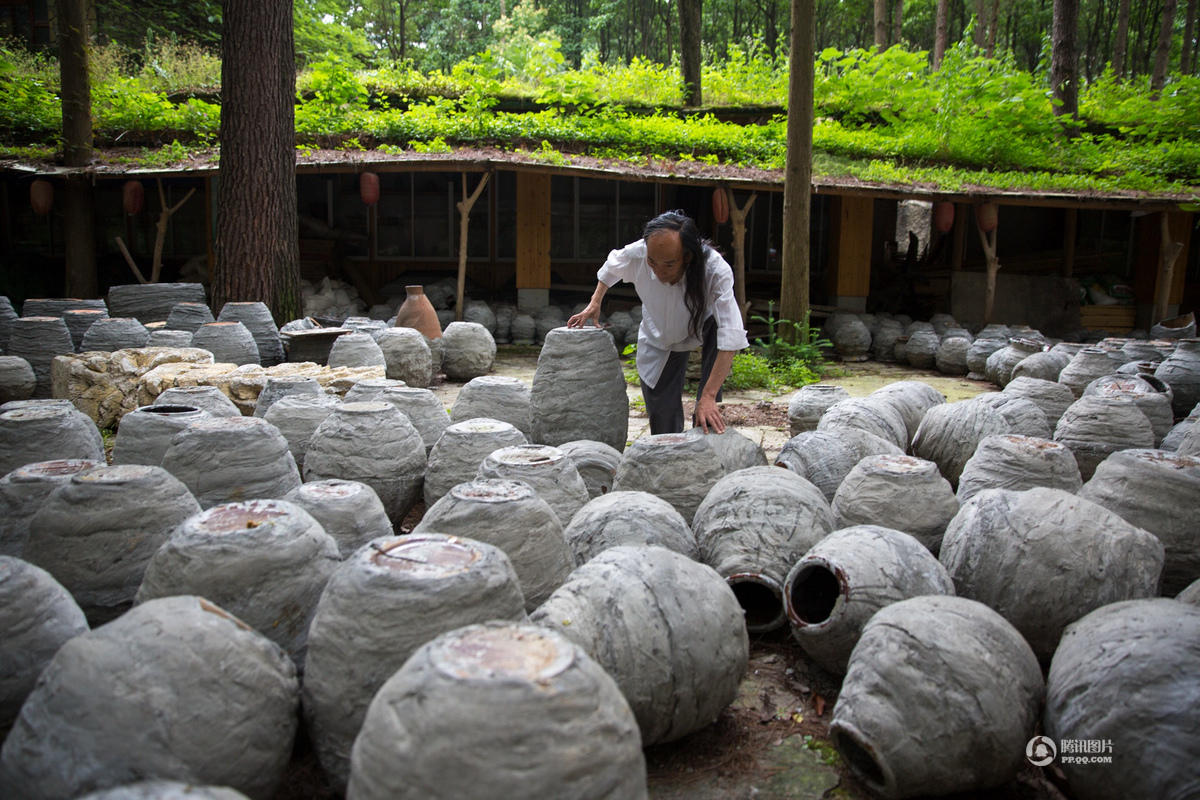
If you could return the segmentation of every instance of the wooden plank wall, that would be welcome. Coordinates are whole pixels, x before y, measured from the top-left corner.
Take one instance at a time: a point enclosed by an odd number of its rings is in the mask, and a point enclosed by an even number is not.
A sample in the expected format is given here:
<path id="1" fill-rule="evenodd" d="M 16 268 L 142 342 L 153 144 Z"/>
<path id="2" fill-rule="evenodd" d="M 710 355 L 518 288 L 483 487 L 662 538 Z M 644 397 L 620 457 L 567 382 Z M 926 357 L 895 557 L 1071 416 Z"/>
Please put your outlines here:
<path id="1" fill-rule="evenodd" d="M 836 226 L 830 252 L 829 289 L 831 298 L 850 297 L 867 297 L 869 293 L 874 198 L 847 195 L 831 197 L 830 212 Z"/>
<path id="2" fill-rule="evenodd" d="M 519 171 L 516 177 L 517 225 L 516 242 L 516 288 L 521 289 L 549 289 L 551 282 L 550 257 L 551 201 L 551 175 Z"/>

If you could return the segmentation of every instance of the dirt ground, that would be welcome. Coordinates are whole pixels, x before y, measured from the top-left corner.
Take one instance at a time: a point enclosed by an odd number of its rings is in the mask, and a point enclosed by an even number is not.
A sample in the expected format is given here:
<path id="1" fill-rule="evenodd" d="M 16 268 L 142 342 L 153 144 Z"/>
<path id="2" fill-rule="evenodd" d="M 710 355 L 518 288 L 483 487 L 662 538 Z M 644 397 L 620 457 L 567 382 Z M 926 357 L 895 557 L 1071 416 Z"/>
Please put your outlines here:
<path id="1" fill-rule="evenodd" d="M 712 725 L 677 742 L 647 748 L 648 787 L 652 800 L 768 800 L 833 798 L 856 800 L 874 796 L 854 776 L 829 741 L 829 726 L 840 680 L 808 662 L 786 629 L 751 637 L 750 664 L 737 698 Z M 788 438 L 787 404 L 794 390 L 727 392 L 722 408 L 727 424 L 761 443 L 771 461 Z M 925 380 L 953 401 L 997 388 L 989 384 L 891 365 L 869 362 L 838 365 L 826 382 L 842 385 L 854 396 L 862 396 L 892 381 L 912 379 Z M 987 792 L 955 796 L 959 800 L 1064 800 L 1062 773 L 1026 766 L 1013 782 Z M 325 784 L 309 744 L 302 738 L 297 744 L 292 770 L 275 800 L 337 797 Z M 494 372 L 533 381 L 537 349 L 501 347 Z M 647 434 L 645 417 L 636 401 L 631 407 L 629 439 Z M 433 388 L 449 408 L 460 386 L 443 382 Z M 410 531 L 425 510 L 419 504 L 400 527 Z M 638 388 L 629 386 L 630 400 L 641 400 Z"/>

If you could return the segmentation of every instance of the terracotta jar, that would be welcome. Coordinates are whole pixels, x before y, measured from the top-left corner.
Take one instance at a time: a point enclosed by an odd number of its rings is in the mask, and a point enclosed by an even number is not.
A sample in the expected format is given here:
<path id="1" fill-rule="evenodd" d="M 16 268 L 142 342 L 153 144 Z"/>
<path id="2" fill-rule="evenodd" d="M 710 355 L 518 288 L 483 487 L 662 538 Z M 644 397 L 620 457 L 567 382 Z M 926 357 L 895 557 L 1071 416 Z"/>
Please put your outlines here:
<path id="1" fill-rule="evenodd" d="M 414 328 L 430 339 L 439 338 L 442 334 L 436 311 L 424 292 L 423 286 L 417 285 L 406 285 L 407 297 L 398 310 L 395 323 L 395 327 L 405 327 Z"/>

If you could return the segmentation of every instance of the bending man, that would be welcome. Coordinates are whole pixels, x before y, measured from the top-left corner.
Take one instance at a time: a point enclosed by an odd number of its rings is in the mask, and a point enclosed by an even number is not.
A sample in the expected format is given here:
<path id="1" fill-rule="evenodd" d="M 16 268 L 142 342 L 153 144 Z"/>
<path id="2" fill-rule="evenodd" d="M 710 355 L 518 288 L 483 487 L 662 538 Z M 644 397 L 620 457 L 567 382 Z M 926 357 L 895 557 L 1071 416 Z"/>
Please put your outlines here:
<path id="1" fill-rule="evenodd" d="M 707 432 L 724 432 L 725 425 L 718 406 L 723 382 L 729 374 L 735 352 L 749 346 L 736 300 L 731 266 L 701 237 L 693 220 L 681 211 L 668 211 L 654 218 L 646 225 L 641 239 L 611 253 L 597 274 L 598 284 L 588 306 L 568 320 L 567 327 L 580 327 L 589 321 L 598 325 L 603 297 L 610 286 L 622 280 L 633 284 L 642 304 L 642 320 L 638 331 L 637 368 L 649 418 L 651 434 L 682 432 L 684 421 L 682 398 L 689 352 L 702 346 L 702 370 L 693 423 Z"/>

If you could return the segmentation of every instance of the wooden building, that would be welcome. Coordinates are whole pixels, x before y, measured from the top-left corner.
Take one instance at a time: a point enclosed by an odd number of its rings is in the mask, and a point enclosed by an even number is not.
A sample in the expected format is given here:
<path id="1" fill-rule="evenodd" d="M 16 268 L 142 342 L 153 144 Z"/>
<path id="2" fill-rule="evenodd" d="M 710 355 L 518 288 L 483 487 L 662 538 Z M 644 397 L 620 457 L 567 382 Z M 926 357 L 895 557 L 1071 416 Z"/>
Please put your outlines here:
<path id="1" fill-rule="evenodd" d="M 733 224 L 716 221 L 713 191 L 731 190 L 735 209 L 751 204 L 744 218 L 745 289 L 756 314 L 779 296 L 783 182 L 777 173 L 696 166 L 688 174 L 620 164 L 547 164 L 531 156 L 461 151 L 448 155 L 319 153 L 297 158 L 302 275 L 312 281 L 328 275 L 352 282 L 368 302 L 383 301 L 380 288 L 396 282 L 424 282 L 457 273 L 459 221 L 456 205 L 487 172 L 490 178 L 469 216 L 467 277 L 470 295 L 534 306 L 587 299 L 607 252 L 637 238 L 645 221 L 663 209 L 684 208 L 733 264 L 737 244 Z M 1029 324 L 1060 335 L 1085 326 L 1117 331 L 1148 327 L 1165 293 L 1168 315 L 1197 308 L 1200 292 L 1200 250 L 1194 214 L 1180 206 L 1179 198 L 1034 192 L 943 192 L 909 186 L 886 186 L 818 179 L 814 184 L 810 234 L 812 303 L 816 309 L 887 310 L 923 318 L 942 310 L 967 323 L 982 324 L 986 257 L 972 209 L 983 201 L 999 204 L 995 321 Z M 157 182 L 161 181 L 169 206 L 197 190 L 170 220 L 164 247 L 166 280 L 201 278 L 211 262 L 218 168 L 161 169 L 90 168 L 96 191 L 96 245 L 100 288 L 135 280 L 114 242 L 120 236 L 136 259 L 149 262 L 159 209 Z M 29 186 L 36 177 L 59 183 L 66 171 L 0 163 L 0 292 L 16 298 L 61 294 L 64 252 L 58 206 L 40 217 L 30 207 Z M 140 214 L 126 215 L 121 204 L 123 185 L 132 179 L 143 182 L 146 202 Z M 359 177 L 367 170 L 380 176 L 380 202 L 367 207 L 359 195 Z M 954 223 L 948 232 L 936 231 L 926 203 L 954 203 Z M 1167 248 L 1178 252 L 1168 276 L 1162 265 L 1164 214 L 1167 221 Z M 632 290 L 617 286 L 611 303 L 633 302 Z M 1100 307 L 1088 301 L 1108 295 L 1127 302 Z"/>

